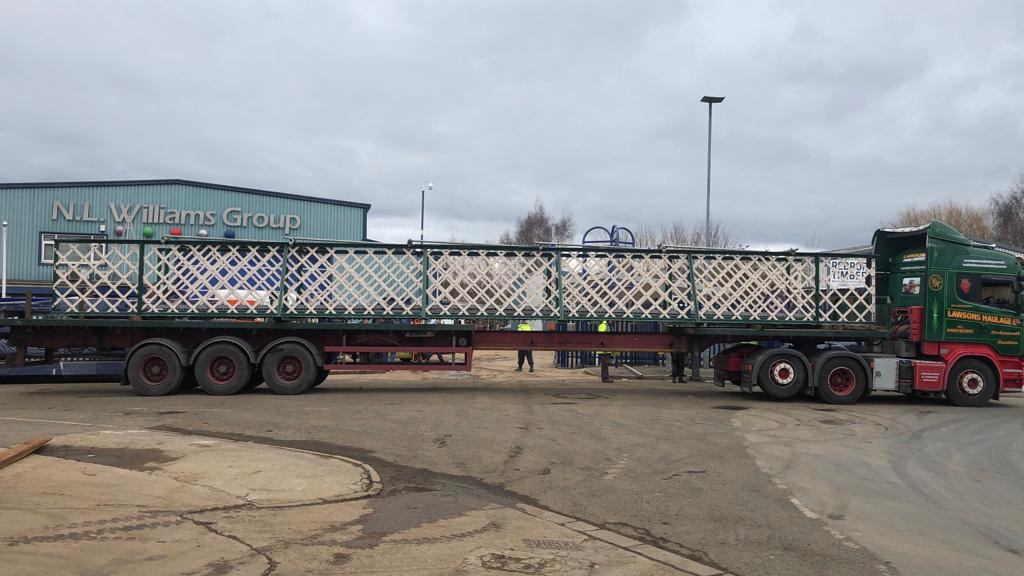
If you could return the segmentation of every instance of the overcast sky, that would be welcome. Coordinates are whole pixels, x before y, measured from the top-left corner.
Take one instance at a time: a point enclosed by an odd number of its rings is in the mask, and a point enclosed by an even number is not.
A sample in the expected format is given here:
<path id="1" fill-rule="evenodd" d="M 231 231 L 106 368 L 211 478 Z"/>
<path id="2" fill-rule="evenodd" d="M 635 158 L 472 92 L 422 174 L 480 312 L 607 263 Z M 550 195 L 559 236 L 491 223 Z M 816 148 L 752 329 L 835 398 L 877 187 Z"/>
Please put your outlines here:
<path id="1" fill-rule="evenodd" d="M 0 181 L 184 178 L 372 203 L 368 234 L 378 240 L 399 241 L 418 236 L 420 189 L 425 178 L 435 182 L 427 202 L 427 239 L 494 240 L 539 198 L 555 213 L 572 212 L 580 232 L 591 225 L 626 226 L 700 220 L 704 215 L 707 121 L 702 94 L 725 95 L 714 116 L 712 211 L 740 240 L 755 246 L 807 245 L 813 236 L 822 249 L 867 243 L 874 228 L 900 205 L 950 199 L 981 204 L 1024 172 L 1024 1 L 689 2 L 517 1 L 176 1 L 172 2 L 0 0 Z"/>

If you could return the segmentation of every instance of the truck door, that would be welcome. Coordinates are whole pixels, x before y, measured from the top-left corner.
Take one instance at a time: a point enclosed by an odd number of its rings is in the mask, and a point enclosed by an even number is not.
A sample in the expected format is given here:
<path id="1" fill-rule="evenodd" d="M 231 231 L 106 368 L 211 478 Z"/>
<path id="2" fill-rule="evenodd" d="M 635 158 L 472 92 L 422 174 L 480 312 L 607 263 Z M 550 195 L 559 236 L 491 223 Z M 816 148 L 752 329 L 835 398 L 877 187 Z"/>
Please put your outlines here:
<path id="1" fill-rule="evenodd" d="M 1022 350 L 1021 337 L 1021 313 L 1014 287 L 1015 278 L 1010 275 L 955 271 L 949 271 L 947 277 L 946 304 L 941 321 L 943 326 L 943 341 L 966 342 L 991 345 L 1001 356 L 1019 356 Z"/>

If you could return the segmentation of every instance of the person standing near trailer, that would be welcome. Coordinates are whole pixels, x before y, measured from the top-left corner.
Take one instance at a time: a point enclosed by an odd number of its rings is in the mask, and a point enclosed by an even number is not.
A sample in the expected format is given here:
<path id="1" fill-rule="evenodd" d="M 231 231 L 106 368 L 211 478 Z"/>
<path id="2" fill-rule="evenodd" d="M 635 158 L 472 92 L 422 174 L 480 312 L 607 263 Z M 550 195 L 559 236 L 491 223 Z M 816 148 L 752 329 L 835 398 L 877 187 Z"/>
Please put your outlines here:
<path id="1" fill-rule="evenodd" d="M 518 365 L 516 369 L 517 372 L 521 372 L 523 368 L 524 360 L 528 361 L 529 367 L 529 372 L 534 373 L 534 362 L 532 352 L 533 351 L 528 349 L 526 350 L 518 350 Z M 532 331 L 531 325 L 525 319 L 518 322 L 517 331 L 523 332 Z"/>
<path id="2" fill-rule="evenodd" d="M 609 370 L 610 352 L 602 351 L 597 352 L 600 361 L 601 371 L 601 379 L 603 383 L 612 383 L 613 381 L 610 375 Z M 598 326 L 598 333 L 604 333 L 609 331 L 609 326 L 607 320 L 602 320 Z"/>
<path id="3" fill-rule="evenodd" d="M 685 382 L 684 370 L 685 366 L 685 353 L 670 352 L 671 360 L 671 369 L 672 383 L 680 383 Z"/>

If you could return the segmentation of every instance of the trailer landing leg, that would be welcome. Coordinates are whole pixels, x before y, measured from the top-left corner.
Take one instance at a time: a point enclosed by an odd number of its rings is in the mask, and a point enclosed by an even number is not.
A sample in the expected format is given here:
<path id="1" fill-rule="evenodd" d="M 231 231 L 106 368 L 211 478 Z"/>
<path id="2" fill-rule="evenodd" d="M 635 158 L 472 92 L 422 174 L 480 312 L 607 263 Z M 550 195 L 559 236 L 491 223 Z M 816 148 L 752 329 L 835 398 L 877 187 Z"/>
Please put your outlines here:
<path id="1" fill-rule="evenodd" d="M 690 349 L 691 371 L 690 382 L 702 382 L 703 379 L 700 373 L 701 367 L 701 354 L 702 350 L 700 338 L 694 337 L 690 339 Z"/>

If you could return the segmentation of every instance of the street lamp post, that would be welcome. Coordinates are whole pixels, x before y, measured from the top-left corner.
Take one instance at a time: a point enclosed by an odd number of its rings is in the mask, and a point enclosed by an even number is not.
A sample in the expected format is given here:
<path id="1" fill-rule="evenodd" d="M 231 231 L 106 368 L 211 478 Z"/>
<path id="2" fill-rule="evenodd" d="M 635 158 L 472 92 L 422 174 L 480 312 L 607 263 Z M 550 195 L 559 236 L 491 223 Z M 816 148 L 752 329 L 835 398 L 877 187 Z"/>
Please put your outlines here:
<path id="1" fill-rule="evenodd" d="M 704 96 L 700 101 L 708 104 L 708 140 L 707 163 L 707 179 L 705 233 L 705 243 L 706 247 L 710 247 L 711 239 L 710 216 L 711 178 L 711 153 L 712 131 L 712 109 L 713 105 L 724 101 L 724 97 L 708 96 Z"/>
<path id="2" fill-rule="evenodd" d="M 7 298 L 7 263 L 8 241 L 8 223 L 6 220 L 2 222 L 2 250 L 2 263 L 0 263 L 0 285 L 0 298 Z"/>
<path id="3" fill-rule="evenodd" d="M 422 245 L 424 238 L 424 227 L 425 205 L 425 191 L 430 190 L 432 191 L 433 187 L 431 180 L 426 180 L 424 185 L 421 189 L 421 212 L 420 241 Z"/>

